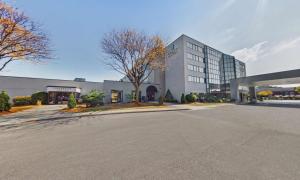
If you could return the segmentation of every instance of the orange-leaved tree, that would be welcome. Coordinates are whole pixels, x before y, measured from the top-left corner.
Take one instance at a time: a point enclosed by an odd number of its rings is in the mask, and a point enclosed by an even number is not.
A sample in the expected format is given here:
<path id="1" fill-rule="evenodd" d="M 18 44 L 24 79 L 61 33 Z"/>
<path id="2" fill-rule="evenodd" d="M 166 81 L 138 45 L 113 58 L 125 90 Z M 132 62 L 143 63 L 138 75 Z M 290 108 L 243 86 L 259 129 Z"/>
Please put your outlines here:
<path id="1" fill-rule="evenodd" d="M 22 12 L 15 8 L 7 4 L 0 0 L 0 72 L 11 62 L 17 60 L 30 60 L 37 61 L 41 59 L 49 59 L 50 57 L 49 40 L 46 34 L 42 32 L 41 28 Z"/>

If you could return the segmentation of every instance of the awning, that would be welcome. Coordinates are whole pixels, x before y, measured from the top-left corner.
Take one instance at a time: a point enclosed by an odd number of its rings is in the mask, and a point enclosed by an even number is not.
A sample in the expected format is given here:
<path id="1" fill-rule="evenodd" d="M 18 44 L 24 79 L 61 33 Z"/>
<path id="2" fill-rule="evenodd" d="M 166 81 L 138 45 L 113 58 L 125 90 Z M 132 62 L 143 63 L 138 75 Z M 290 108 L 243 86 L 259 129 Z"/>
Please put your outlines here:
<path id="1" fill-rule="evenodd" d="M 46 91 L 49 92 L 67 92 L 80 93 L 81 91 L 81 89 L 80 88 L 72 87 L 62 87 L 52 86 L 48 86 Z"/>

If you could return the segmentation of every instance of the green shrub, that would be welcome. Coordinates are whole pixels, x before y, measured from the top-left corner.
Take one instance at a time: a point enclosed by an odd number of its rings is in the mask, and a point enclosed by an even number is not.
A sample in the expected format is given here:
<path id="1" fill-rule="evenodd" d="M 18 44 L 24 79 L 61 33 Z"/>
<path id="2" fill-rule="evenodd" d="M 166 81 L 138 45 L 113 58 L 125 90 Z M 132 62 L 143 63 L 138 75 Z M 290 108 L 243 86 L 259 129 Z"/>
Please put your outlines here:
<path id="1" fill-rule="evenodd" d="M 132 93 L 130 94 L 126 94 L 126 99 L 127 97 L 128 102 L 133 102 L 134 101 L 134 97 Z"/>
<path id="2" fill-rule="evenodd" d="M 14 98 L 13 97 L 13 102 L 14 106 L 22 106 L 31 105 L 31 97 L 29 96 L 18 96 Z"/>
<path id="3" fill-rule="evenodd" d="M 39 101 L 44 105 L 48 104 L 48 94 L 45 92 L 38 92 L 31 95 L 31 100 L 33 105 L 36 105 L 38 102 Z"/>
<path id="4" fill-rule="evenodd" d="M 168 89 L 165 96 L 164 101 L 165 102 L 173 103 L 177 103 L 179 102 L 175 99 L 174 98 L 170 90 Z"/>
<path id="5" fill-rule="evenodd" d="M 296 87 L 295 90 L 299 95 L 300 93 L 300 86 L 298 87 Z"/>
<path id="6" fill-rule="evenodd" d="M 181 104 L 185 104 L 186 102 L 185 96 L 184 93 L 182 93 L 181 98 Z"/>
<path id="7" fill-rule="evenodd" d="M 86 103 L 87 107 L 94 107 L 105 104 L 103 103 L 104 93 L 100 91 L 94 90 L 92 90 L 92 91 L 87 94 L 88 95 L 84 95 L 80 98 L 82 98 L 83 103 Z"/>
<path id="8" fill-rule="evenodd" d="M 205 102 L 214 103 L 215 103 L 219 102 L 219 98 L 218 97 L 211 94 L 206 94 L 205 97 Z"/>
<path id="9" fill-rule="evenodd" d="M 166 99 L 163 101 L 170 103 L 177 103 L 179 102 L 175 99 Z"/>
<path id="10" fill-rule="evenodd" d="M 168 89 L 165 96 L 165 99 L 174 99 L 174 98 L 170 90 Z"/>
<path id="11" fill-rule="evenodd" d="M 77 104 L 76 100 L 73 93 L 71 93 L 68 100 L 68 108 L 71 109 L 75 108 Z"/>
<path id="12" fill-rule="evenodd" d="M 185 96 L 187 102 L 192 103 L 197 101 L 198 97 L 195 93 L 191 93 Z"/>
<path id="13" fill-rule="evenodd" d="M 8 95 L 5 91 L 2 91 L 0 94 L 0 112 L 7 111 L 9 111 L 11 107 L 11 104 L 9 102 L 10 97 Z"/>

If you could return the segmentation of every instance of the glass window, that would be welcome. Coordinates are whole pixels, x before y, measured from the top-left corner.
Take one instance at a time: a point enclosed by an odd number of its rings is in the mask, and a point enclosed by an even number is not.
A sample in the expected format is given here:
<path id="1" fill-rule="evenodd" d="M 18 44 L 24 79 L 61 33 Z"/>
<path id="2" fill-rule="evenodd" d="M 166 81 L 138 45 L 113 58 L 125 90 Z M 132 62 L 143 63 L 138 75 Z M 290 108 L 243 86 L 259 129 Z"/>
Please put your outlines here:
<path id="1" fill-rule="evenodd" d="M 188 70 L 194 71 L 197 72 L 202 72 L 203 73 L 204 72 L 204 68 L 200 67 L 201 66 L 192 65 L 188 64 L 187 66 Z"/>
<path id="2" fill-rule="evenodd" d="M 200 83 L 204 83 L 205 81 L 205 79 L 200 77 L 192 76 L 188 76 L 188 81 L 191 82 Z"/>
<path id="3" fill-rule="evenodd" d="M 201 47 L 195 44 L 188 42 L 187 43 L 187 47 L 196 51 L 202 52 L 203 50 Z"/>

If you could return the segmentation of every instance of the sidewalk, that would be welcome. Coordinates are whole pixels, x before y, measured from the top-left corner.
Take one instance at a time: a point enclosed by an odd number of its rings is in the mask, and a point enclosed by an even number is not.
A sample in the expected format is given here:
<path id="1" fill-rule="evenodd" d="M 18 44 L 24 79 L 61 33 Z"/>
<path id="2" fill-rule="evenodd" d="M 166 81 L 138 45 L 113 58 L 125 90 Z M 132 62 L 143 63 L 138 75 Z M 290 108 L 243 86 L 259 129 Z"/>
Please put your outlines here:
<path id="1" fill-rule="evenodd" d="M 165 104 L 168 106 L 162 107 L 150 107 L 152 108 L 147 107 L 135 108 L 117 109 L 102 111 L 89 112 L 81 113 L 75 113 L 61 112 L 60 110 L 66 107 L 66 105 L 57 105 L 43 106 L 25 111 L 9 115 L 0 116 L 0 127 L 15 127 L 21 125 L 25 123 L 29 123 L 47 121 L 53 121 L 63 119 L 77 118 L 84 117 L 100 116 L 109 115 L 119 114 L 138 113 L 156 112 L 177 111 L 196 110 L 200 110 L 212 108 L 219 106 L 223 106 L 228 104 L 208 104 L 197 106 L 199 105 L 187 104 Z"/>
<path id="2" fill-rule="evenodd" d="M 13 114 L 4 116 L 0 116 L 0 128 L 3 127 L 17 126 L 22 124 L 25 123 L 35 122 L 46 121 L 75 118 L 84 117 L 98 116 L 118 114 L 139 113 L 156 112 L 173 111 L 177 111 L 192 110 L 186 106 L 172 105 L 168 106 L 155 108 L 132 108 L 112 110 L 100 111 L 92 112 L 78 113 L 74 113 L 60 112 L 59 110 L 63 108 L 62 106 L 44 106 L 40 108 L 37 108 L 26 111 Z M 51 107 L 51 109 L 47 108 Z"/>

